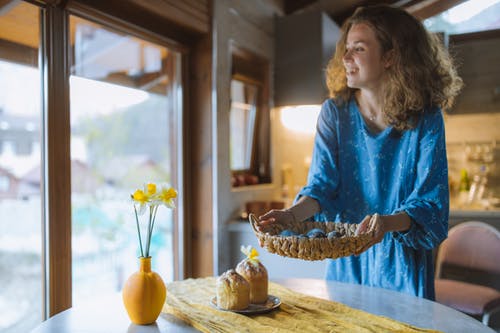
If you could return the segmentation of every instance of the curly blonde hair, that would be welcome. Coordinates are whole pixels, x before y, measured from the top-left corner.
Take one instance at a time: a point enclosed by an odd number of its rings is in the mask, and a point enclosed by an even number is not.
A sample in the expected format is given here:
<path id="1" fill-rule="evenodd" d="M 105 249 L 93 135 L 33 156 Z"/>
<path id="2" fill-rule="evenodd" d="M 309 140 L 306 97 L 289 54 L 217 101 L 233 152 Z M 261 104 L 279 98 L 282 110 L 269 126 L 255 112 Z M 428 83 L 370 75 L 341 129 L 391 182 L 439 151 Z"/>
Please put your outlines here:
<path id="1" fill-rule="evenodd" d="M 331 58 L 326 69 L 326 81 L 331 97 L 336 98 L 343 103 L 348 101 L 357 89 L 347 87 L 346 74 L 342 59 L 346 50 L 347 33 L 354 24 L 365 23 L 372 27 L 384 53 L 390 50 L 394 53 L 393 64 L 387 71 L 387 79 L 383 99 L 383 112 L 385 121 L 396 129 L 402 131 L 413 128 L 420 114 L 434 106 L 439 106 L 444 110 L 450 108 L 463 85 L 462 79 L 458 76 L 452 60 L 442 43 L 436 35 L 428 33 L 422 23 L 404 10 L 384 5 L 378 5 L 358 8 L 351 17 L 346 20 L 341 29 L 342 34 L 340 39 L 337 43 L 335 55 Z"/>

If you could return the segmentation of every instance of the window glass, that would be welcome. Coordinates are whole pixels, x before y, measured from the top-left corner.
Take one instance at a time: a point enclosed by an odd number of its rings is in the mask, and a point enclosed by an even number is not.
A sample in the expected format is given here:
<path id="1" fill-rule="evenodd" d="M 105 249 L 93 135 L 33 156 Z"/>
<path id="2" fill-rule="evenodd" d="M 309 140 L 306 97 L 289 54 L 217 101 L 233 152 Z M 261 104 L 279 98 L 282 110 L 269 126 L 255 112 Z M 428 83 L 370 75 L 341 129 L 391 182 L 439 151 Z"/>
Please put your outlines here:
<path id="1" fill-rule="evenodd" d="M 11 1 L 2 4 L 0 17 L 0 217 L 0 332 L 7 333 L 28 332 L 42 321 L 42 306 L 43 302 L 42 285 L 43 278 L 42 251 L 42 191 L 40 190 L 41 160 L 40 140 L 41 134 L 40 72 L 38 64 L 39 38 L 39 7 L 23 2 Z"/>
<path id="2" fill-rule="evenodd" d="M 459 34 L 479 31 L 499 29 L 500 27 L 500 0 L 469 0 L 451 8 L 433 17 L 424 20 L 424 24 L 429 31 L 444 32 L 449 35 L 452 34 Z"/>
<path id="3" fill-rule="evenodd" d="M 256 114 L 258 87 L 249 83 L 233 79 L 231 83 L 231 100 L 230 123 L 230 156 L 231 170 L 247 170 L 251 168 L 252 147 L 254 136 L 254 129 Z"/>
<path id="4" fill-rule="evenodd" d="M 77 305 L 103 296 L 119 294 L 126 279 L 138 269 L 139 248 L 134 212 L 130 197 L 133 192 L 147 182 L 173 182 L 172 176 L 176 171 L 173 165 L 177 165 L 175 144 L 178 95 L 180 59 L 179 55 L 167 48 L 129 35 L 123 34 L 75 16 L 70 16 L 72 62 L 70 84 L 71 154 L 72 182 L 72 247 L 73 269 L 73 304 Z M 174 216 L 172 210 L 160 207 L 156 218 L 154 234 L 151 243 L 152 269 L 159 273 L 165 282 L 173 280 L 173 236 Z"/>

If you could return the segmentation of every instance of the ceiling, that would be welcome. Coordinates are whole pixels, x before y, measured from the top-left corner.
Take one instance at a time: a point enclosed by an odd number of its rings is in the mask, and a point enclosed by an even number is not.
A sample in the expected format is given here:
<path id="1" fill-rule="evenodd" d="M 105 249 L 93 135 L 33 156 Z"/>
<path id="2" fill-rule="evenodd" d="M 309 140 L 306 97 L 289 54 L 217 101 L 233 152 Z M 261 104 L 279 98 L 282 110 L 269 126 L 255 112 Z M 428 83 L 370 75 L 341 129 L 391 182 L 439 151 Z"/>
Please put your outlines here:
<path id="1" fill-rule="evenodd" d="M 285 15 L 289 15 L 306 10 L 320 10 L 326 12 L 337 24 L 341 25 L 344 20 L 353 13 L 358 6 L 378 4 L 384 3 L 393 5 L 404 8 L 414 15 L 422 19 L 428 18 L 459 4 L 466 0 L 384 0 L 380 1 L 368 0 L 283 0 L 283 8 Z M 7 40 L 32 47 L 37 47 L 38 43 L 38 32 L 34 33 L 38 28 L 38 12 L 35 7 L 18 0 L 0 0 L 0 15 L 4 17 L 0 21 L 0 39 Z M 11 15 L 3 15 L 9 12 Z"/>
<path id="2" fill-rule="evenodd" d="M 403 8 L 418 18 L 423 19 L 436 15 L 454 6 L 455 6 L 467 0 L 384 0 L 380 1 L 366 0 L 284 0 L 283 3 L 285 15 L 289 15 L 300 11 L 314 9 L 323 11 L 330 15 L 337 24 L 341 25 L 344 20 L 351 15 L 358 6 L 362 6 L 378 4 L 388 4 Z"/>

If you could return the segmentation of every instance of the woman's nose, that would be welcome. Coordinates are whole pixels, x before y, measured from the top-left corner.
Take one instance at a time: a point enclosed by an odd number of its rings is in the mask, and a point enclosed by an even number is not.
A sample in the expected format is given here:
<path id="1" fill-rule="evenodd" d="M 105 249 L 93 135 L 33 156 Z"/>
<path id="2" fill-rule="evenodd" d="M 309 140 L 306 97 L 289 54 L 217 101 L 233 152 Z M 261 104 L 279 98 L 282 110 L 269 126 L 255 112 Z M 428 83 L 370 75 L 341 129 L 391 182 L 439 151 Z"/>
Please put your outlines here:
<path id="1" fill-rule="evenodd" d="M 348 50 L 346 50 L 343 56 L 343 61 L 345 62 L 349 60 L 352 60 L 351 56 L 351 52 Z"/>

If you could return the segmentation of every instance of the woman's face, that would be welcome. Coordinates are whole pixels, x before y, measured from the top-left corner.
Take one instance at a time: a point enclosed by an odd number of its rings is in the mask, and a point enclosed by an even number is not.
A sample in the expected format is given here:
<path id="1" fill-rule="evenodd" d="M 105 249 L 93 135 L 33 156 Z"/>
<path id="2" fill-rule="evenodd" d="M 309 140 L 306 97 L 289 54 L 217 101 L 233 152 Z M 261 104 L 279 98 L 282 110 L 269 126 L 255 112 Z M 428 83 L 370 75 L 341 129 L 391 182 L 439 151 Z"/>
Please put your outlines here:
<path id="1" fill-rule="evenodd" d="M 382 78 L 387 67 L 387 61 L 383 60 L 382 47 L 377 39 L 374 31 L 371 26 L 365 23 L 358 23 L 352 25 L 347 34 L 346 49 L 343 59 L 343 63 L 346 71 L 347 81 L 347 86 L 351 88 L 376 90 L 380 87 Z"/>

